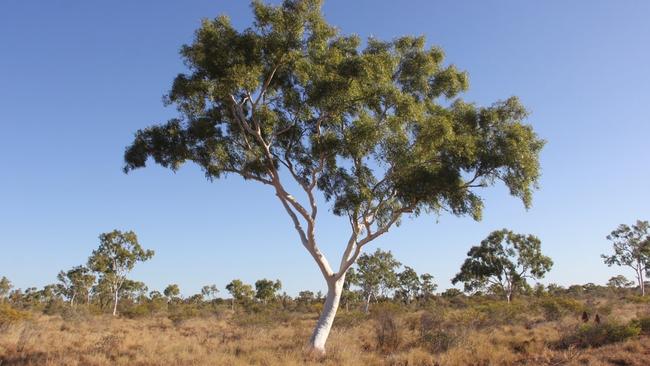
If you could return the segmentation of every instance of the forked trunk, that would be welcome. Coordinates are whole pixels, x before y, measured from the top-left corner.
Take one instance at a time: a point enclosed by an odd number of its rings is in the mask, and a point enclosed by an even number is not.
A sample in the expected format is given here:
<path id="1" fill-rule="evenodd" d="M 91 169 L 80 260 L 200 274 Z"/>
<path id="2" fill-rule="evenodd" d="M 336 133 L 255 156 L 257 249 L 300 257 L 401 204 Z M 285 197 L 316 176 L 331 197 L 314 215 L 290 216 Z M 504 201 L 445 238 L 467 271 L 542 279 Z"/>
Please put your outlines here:
<path id="1" fill-rule="evenodd" d="M 316 326 L 310 340 L 310 347 L 314 350 L 320 353 L 325 353 L 325 345 L 331 329 L 339 304 L 343 289 L 344 276 L 337 281 L 328 281 L 328 290 L 324 306 Z"/>

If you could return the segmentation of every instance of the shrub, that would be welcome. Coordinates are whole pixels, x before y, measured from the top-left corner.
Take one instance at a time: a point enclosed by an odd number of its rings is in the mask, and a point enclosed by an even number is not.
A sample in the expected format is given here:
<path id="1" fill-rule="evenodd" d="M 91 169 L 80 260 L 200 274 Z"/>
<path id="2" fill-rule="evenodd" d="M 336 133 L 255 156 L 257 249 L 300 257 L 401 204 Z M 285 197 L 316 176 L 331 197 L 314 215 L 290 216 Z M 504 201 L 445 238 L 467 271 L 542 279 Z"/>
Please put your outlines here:
<path id="1" fill-rule="evenodd" d="M 376 331 L 377 347 L 380 352 L 386 354 L 392 353 L 398 350 L 401 342 L 401 336 L 398 324 L 393 314 L 385 312 L 376 318 Z"/>
<path id="2" fill-rule="evenodd" d="M 636 324 L 640 329 L 641 333 L 645 335 L 650 335 L 650 316 L 646 317 L 642 317 L 638 319 L 633 320 L 632 323 Z"/>
<path id="3" fill-rule="evenodd" d="M 553 297 L 540 300 L 537 304 L 547 321 L 559 320 L 561 318 L 566 315 L 575 314 L 579 314 L 585 311 L 585 306 L 573 299 L 558 297 Z"/>
<path id="4" fill-rule="evenodd" d="M 348 312 L 342 312 L 338 313 L 334 320 L 333 326 L 336 327 L 349 328 L 357 326 L 367 319 L 367 314 L 360 311 L 350 311 Z"/>
<path id="5" fill-rule="evenodd" d="M 456 332 L 443 328 L 443 319 L 440 313 L 423 313 L 420 318 L 420 327 L 419 331 L 420 335 L 420 341 L 423 347 L 433 353 L 445 352 L 456 344 L 460 338 Z"/>
<path id="6" fill-rule="evenodd" d="M 31 319 L 31 314 L 26 311 L 17 310 L 12 307 L 6 303 L 0 303 L 0 328 L 4 328 L 14 323 L 24 320 Z"/>
<path id="7" fill-rule="evenodd" d="M 599 347 L 608 344 L 624 341 L 630 338 L 638 336 L 641 332 L 641 327 L 635 320 L 627 324 L 604 323 L 602 324 L 582 324 L 572 333 L 564 336 L 558 343 L 559 348 L 567 348 L 574 346 L 579 348 L 594 347 Z"/>

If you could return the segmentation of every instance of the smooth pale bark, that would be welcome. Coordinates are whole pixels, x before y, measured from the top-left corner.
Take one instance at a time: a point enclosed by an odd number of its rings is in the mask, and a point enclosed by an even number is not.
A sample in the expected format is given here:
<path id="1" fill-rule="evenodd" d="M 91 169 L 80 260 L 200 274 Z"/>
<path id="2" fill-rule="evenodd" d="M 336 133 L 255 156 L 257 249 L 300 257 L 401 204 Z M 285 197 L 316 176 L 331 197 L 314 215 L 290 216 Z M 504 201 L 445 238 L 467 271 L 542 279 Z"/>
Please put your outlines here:
<path id="1" fill-rule="evenodd" d="M 323 354 L 325 351 L 325 345 L 333 324 L 339 304 L 342 293 L 345 276 L 343 276 L 336 281 L 328 281 L 328 290 L 324 306 L 316 326 L 310 340 L 310 345 L 312 349 Z"/>
<path id="2" fill-rule="evenodd" d="M 118 297 L 118 293 L 116 290 L 114 298 L 113 317 L 114 316 L 118 315 L 117 314 Z"/>

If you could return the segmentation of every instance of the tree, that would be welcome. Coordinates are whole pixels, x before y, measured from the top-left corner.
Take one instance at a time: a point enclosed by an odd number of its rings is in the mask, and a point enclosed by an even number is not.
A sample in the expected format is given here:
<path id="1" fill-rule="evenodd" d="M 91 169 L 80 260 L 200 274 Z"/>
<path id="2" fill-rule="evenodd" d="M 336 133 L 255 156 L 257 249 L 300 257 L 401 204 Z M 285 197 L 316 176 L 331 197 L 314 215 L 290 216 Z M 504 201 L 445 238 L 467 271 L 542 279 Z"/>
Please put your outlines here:
<path id="1" fill-rule="evenodd" d="M 203 297 L 208 298 L 212 300 L 214 300 L 214 299 L 219 291 L 216 285 L 214 284 L 210 285 L 202 286 L 201 293 Z"/>
<path id="2" fill-rule="evenodd" d="M 0 280 L 0 301 L 4 302 L 5 298 L 6 298 L 13 287 L 13 286 L 11 282 L 8 278 L 3 276 Z"/>
<path id="3" fill-rule="evenodd" d="M 70 306 L 74 308 L 75 299 L 79 296 L 85 296 L 86 300 L 86 304 L 90 302 L 90 297 L 91 289 L 95 281 L 96 277 L 92 274 L 90 269 L 84 266 L 76 266 L 66 272 L 60 271 L 57 277 L 59 282 L 56 287 L 59 294 L 60 294 L 67 298 L 70 302 Z"/>
<path id="4" fill-rule="evenodd" d="M 230 293 L 232 297 L 231 307 L 234 311 L 234 306 L 236 301 L 241 303 L 250 301 L 253 297 L 255 293 L 251 285 L 245 284 L 239 279 L 233 279 L 230 283 L 226 285 L 226 290 Z"/>
<path id="5" fill-rule="evenodd" d="M 406 304 L 410 304 L 412 300 L 416 298 L 421 290 L 422 284 L 419 277 L 415 271 L 415 270 L 408 266 L 405 266 L 404 270 L 397 274 L 398 285 L 398 289 L 396 292 L 396 296 L 402 299 Z"/>
<path id="6" fill-rule="evenodd" d="M 425 273 L 420 276 L 421 284 L 419 297 L 424 301 L 429 300 L 434 294 L 437 288 L 437 284 L 433 283 L 434 278 L 431 274 Z"/>
<path id="7" fill-rule="evenodd" d="M 266 304 L 269 302 L 267 301 L 274 299 L 277 291 L 279 291 L 282 287 L 280 280 L 273 281 L 266 279 L 262 279 L 255 282 L 255 290 L 256 288 L 255 298 L 256 298 Z"/>
<path id="8" fill-rule="evenodd" d="M 491 232 L 478 246 L 472 247 L 468 253 L 468 257 L 463 264 L 460 271 L 452 280 L 453 285 L 463 281 L 466 291 L 473 291 L 487 288 L 492 286 L 505 294 L 507 301 L 510 302 L 514 291 L 527 285 L 526 278 L 535 279 L 543 278 L 553 265 L 552 260 L 541 253 L 541 242 L 537 237 L 530 235 L 517 234 L 505 229 Z"/>
<path id="9" fill-rule="evenodd" d="M 242 31 L 235 29 L 225 15 L 203 22 L 191 44 L 182 47 L 181 54 L 190 71 L 177 76 L 165 101 L 178 107 L 179 117 L 137 132 L 132 144 L 125 151 L 125 173 L 146 165 L 149 156 L 162 166 L 175 170 L 188 160 L 200 166 L 211 181 L 232 174 L 269 187 L 289 216 L 301 242 L 316 263 L 328 286 L 325 304 L 309 344 L 322 353 L 338 307 L 346 273 L 360 255 L 363 247 L 398 225 L 402 216 L 444 211 L 480 219 L 483 203 L 476 190 L 501 181 L 528 207 L 539 176 L 538 154 L 544 143 L 524 121 L 528 114 L 516 96 L 483 108 L 456 97 L 468 88 L 468 75 L 452 65 L 445 67 L 441 48 L 425 46 L 425 38 L 406 36 L 385 42 L 371 37 L 364 45 L 357 35 L 341 35 L 321 14 L 321 0 L 284 0 L 278 7 L 254 1 L 252 5 L 255 20 L 252 27 Z M 344 243 L 338 269 L 334 269 L 321 250 L 316 236 L 319 191 L 332 206 L 333 214 L 346 217 L 350 225 L 349 239 Z M 302 191 L 299 196 L 290 192 L 295 188 Z"/>
<path id="10" fill-rule="evenodd" d="M 176 284 L 170 284 L 164 289 L 163 293 L 166 298 L 167 296 L 168 302 L 169 302 L 176 298 L 180 295 L 180 290 L 178 285 Z"/>
<path id="11" fill-rule="evenodd" d="M 386 252 L 378 249 L 372 254 L 363 254 L 358 258 L 356 274 L 357 285 L 361 288 L 365 302 L 364 311 L 368 314 L 371 297 L 377 299 L 380 294 L 385 295 L 388 291 L 397 287 L 398 281 L 396 269 L 402 264 L 395 259 L 390 251 Z"/>
<path id="12" fill-rule="evenodd" d="M 100 241 L 100 245 L 97 249 L 93 251 L 88 261 L 88 267 L 95 272 L 100 273 L 100 280 L 106 288 L 110 290 L 113 297 L 113 316 L 117 316 L 117 306 L 120 292 L 128 274 L 134 267 L 137 262 L 143 262 L 153 257 L 155 251 L 143 249 L 139 243 L 136 235 L 133 231 L 123 232 L 117 230 L 108 233 L 104 233 L 99 236 Z"/>
<path id="13" fill-rule="evenodd" d="M 618 289 L 626 288 L 634 285 L 634 283 L 633 282 L 628 280 L 625 276 L 621 275 L 611 277 L 608 281 L 607 286 Z"/>
<path id="14" fill-rule="evenodd" d="M 604 254 L 601 256 L 606 264 L 610 266 L 614 265 L 631 267 L 634 270 L 638 286 L 643 297 L 645 294 L 645 287 L 644 276 L 650 275 L 650 225 L 648 221 L 642 221 L 638 220 L 632 227 L 622 224 L 608 235 L 607 239 L 613 243 L 614 254 L 609 256 Z"/>

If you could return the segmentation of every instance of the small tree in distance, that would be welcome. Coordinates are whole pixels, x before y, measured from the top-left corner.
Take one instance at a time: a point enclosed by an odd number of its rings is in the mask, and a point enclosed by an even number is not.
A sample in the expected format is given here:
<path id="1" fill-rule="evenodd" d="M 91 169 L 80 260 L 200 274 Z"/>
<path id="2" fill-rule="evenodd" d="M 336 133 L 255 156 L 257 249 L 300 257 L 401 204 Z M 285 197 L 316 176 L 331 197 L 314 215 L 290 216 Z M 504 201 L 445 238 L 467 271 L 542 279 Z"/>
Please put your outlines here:
<path id="1" fill-rule="evenodd" d="M 210 300 L 214 300 L 219 291 L 216 285 L 214 284 L 210 284 L 212 285 L 206 285 L 202 287 L 201 291 L 201 295 L 205 298 L 209 299 Z"/>
<path id="2" fill-rule="evenodd" d="M 642 296 L 645 296 L 645 284 L 644 277 L 650 274 L 650 222 L 638 220 L 632 227 L 622 224 L 615 230 L 610 233 L 607 237 L 613 244 L 614 254 L 610 255 L 601 255 L 607 265 L 610 266 L 614 265 L 631 267 L 635 272 L 635 276 Z"/>
<path id="3" fill-rule="evenodd" d="M 323 18 L 320 0 L 286 0 L 276 6 L 253 0 L 254 26 L 239 32 L 225 15 L 202 23 L 192 43 L 182 47 L 181 53 L 189 72 L 177 76 L 165 101 L 178 107 L 180 117 L 137 132 L 134 141 L 125 151 L 125 172 L 145 166 L 149 156 L 163 166 L 175 170 L 189 160 L 199 165 L 211 181 L 232 173 L 269 188 L 288 215 L 300 241 L 316 263 L 328 286 L 324 307 L 310 340 L 311 347 L 322 353 L 339 305 L 347 271 L 356 261 L 364 247 L 397 225 L 404 215 L 418 216 L 423 213 L 443 211 L 480 219 L 484 202 L 475 190 L 501 182 L 528 207 L 539 176 L 538 155 L 544 143 L 524 121 L 528 113 L 515 96 L 483 108 L 456 97 L 468 88 L 468 75 L 452 65 L 444 65 L 444 52 L 438 47 L 427 47 L 424 37 L 403 36 L 387 42 L 370 37 L 365 43 L 357 35 L 343 35 Z M 342 244 L 338 267 L 333 267 L 319 247 L 316 232 L 318 217 L 318 190 L 332 205 L 332 212 L 349 222 L 349 237 Z M 295 187 L 303 192 L 297 195 L 290 192 Z"/>
<path id="4" fill-rule="evenodd" d="M 113 316 L 117 316 L 117 306 L 120 292 L 127 278 L 128 273 L 132 270 L 137 262 L 142 262 L 149 259 L 154 255 L 154 251 L 143 249 L 138 242 L 136 234 L 133 231 L 123 232 L 117 230 L 99 235 L 100 243 L 99 248 L 93 251 L 88 261 L 88 267 L 94 271 L 100 274 L 100 282 L 106 288 L 110 290 L 113 297 Z"/>
<path id="5" fill-rule="evenodd" d="M 255 282 L 255 290 L 256 288 L 255 298 L 256 298 L 266 304 L 271 300 L 275 298 L 277 293 L 282 287 L 280 280 L 273 281 L 266 279 L 262 279 Z"/>
<path id="6" fill-rule="evenodd" d="M 176 298 L 180 295 L 180 289 L 178 285 L 176 284 L 170 284 L 164 289 L 163 293 L 165 297 L 167 297 L 168 302 L 170 302 Z"/>
<path id="7" fill-rule="evenodd" d="M 95 281 L 95 276 L 91 273 L 90 269 L 84 266 L 76 266 L 66 272 L 62 271 L 56 276 L 59 282 L 56 287 L 58 293 L 69 299 L 71 307 L 74 307 L 75 300 L 80 296 L 86 296 L 86 302 L 89 302 L 91 289 Z"/>
<path id="8" fill-rule="evenodd" d="M 233 279 L 230 283 L 226 285 L 226 290 L 231 294 L 232 298 L 231 307 L 234 311 L 235 301 L 241 303 L 250 301 L 253 297 L 255 293 L 251 285 L 245 284 L 239 279 Z"/>
<path id="9" fill-rule="evenodd" d="M 0 301 L 4 301 L 13 287 L 12 283 L 11 282 L 7 277 L 3 276 L 0 280 Z"/>
<path id="10" fill-rule="evenodd" d="M 460 271 L 452 280 L 453 285 L 463 281 L 466 291 L 472 291 L 494 287 L 504 293 L 508 302 L 510 302 L 514 291 L 527 285 L 526 278 L 535 279 L 543 278 L 553 265 L 552 260 L 541 253 L 541 242 L 536 236 L 517 234 L 504 229 L 493 232 L 477 246 L 472 247 L 468 253 L 468 257 L 463 264 Z"/>

